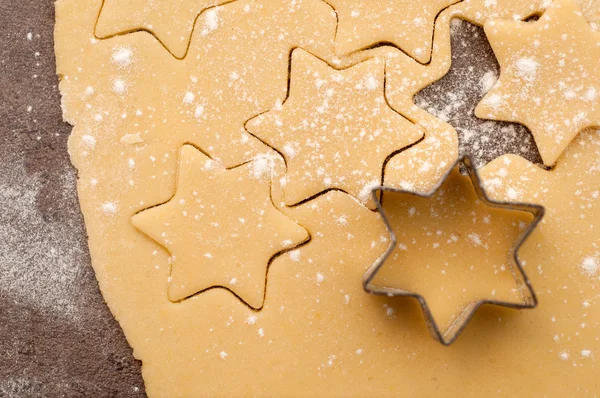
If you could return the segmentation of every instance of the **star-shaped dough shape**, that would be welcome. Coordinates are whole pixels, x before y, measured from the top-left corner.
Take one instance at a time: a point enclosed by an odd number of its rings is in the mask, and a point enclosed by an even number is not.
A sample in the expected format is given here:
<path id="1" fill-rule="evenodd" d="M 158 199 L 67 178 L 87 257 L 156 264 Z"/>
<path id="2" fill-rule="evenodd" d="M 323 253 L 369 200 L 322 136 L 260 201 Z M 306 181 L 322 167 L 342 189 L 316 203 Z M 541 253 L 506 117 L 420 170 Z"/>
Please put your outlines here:
<path id="1" fill-rule="evenodd" d="M 461 163 L 467 166 L 469 176 L 461 175 L 459 163 L 455 164 L 441 185 L 428 194 L 424 195 L 388 188 L 377 189 L 373 192 L 383 191 L 379 209 L 390 232 L 391 242 L 386 254 L 373 265 L 365 275 L 363 282 L 367 291 L 388 296 L 401 296 L 417 298 L 422 306 L 432 336 L 447 346 L 455 341 L 477 309 L 483 304 L 491 304 L 513 308 L 533 308 L 537 303 L 535 295 L 521 266 L 516 260 L 519 248 L 531 230 L 536 227 L 543 215 L 543 207 L 521 204 L 510 205 L 489 202 L 483 191 L 470 159 L 465 158 Z"/>
<path id="2" fill-rule="evenodd" d="M 363 49 L 379 43 L 390 43 L 396 46 L 421 63 L 429 62 L 431 54 L 435 21 L 439 13 L 450 5 L 460 2 L 462 0 L 327 0 L 337 12 L 339 20 L 336 38 L 336 53 L 341 55 Z"/>
<path id="3" fill-rule="evenodd" d="M 181 149 L 177 187 L 174 196 L 167 202 L 142 211 L 132 218 L 133 225 L 167 249 L 171 253 L 172 269 L 168 293 L 170 300 L 176 302 L 213 287 L 222 287 L 228 289 L 253 308 L 260 309 L 263 304 L 267 269 L 272 258 L 283 251 L 291 249 L 308 240 L 308 232 L 274 207 L 270 194 L 271 184 L 262 169 L 269 165 L 263 158 L 232 169 L 225 169 L 193 146 L 186 145 Z"/>
<path id="4" fill-rule="evenodd" d="M 186 54 L 196 22 L 198 30 L 209 32 L 217 28 L 219 24 L 218 9 L 214 8 L 206 11 L 210 7 L 230 2 L 231 0 L 131 0 L 105 0 L 100 13 L 96 27 L 96 35 L 101 38 L 106 38 L 121 34 L 142 30 L 150 32 L 177 58 L 183 58 Z"/>
<path id="5" fill-rule="evenodd" d="M 556 0 L 546 13 L 535 23 L 518 22 L 498 20 L 485 23 L 485 30 L 501 66 L 501 76 L 495 87 L 489 92 L 476 109 L 476 115 L 481 118 L 517 122 L 524 124 L 531 130 L 545 165 L 552 166 L 578 133 L 587 127 L 600 125 L 600 34 L 592 29 L 574 0 Z"/>
<path id="6" fill-rule="evenodd" d="M 373 58 L 344 70 L 337 70 L 305 51 L 299 49 L 292 52 L 290 87 L 288 97 L 283 104 L 250 120 L 246 125 L 249 132 L 280 152 L 285 158 L 288 170 L 286 175 L 285 202 L 289 205 L 294 205 L 329 189 L 340 189 L 364 203 L 370 202 L 371 187 L 381 184 L 383 167 L 389 157 L 423 137 L 423 131 L 389 106 L 384 94 L 385 62 L 380 58 Z"/>

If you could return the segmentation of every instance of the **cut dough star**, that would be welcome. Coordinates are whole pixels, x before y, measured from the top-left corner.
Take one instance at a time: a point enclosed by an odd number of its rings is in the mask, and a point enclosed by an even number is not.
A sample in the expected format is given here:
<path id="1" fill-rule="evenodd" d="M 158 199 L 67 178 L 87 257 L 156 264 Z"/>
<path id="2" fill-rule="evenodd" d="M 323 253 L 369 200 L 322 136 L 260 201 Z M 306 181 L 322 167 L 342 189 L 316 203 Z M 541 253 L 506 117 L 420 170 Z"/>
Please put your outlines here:
<path id="1" fill-rule="evenodd" d="M 266 161 L 260 160 L 227 170 L 192 146 L 186 145 L 181 150 L 177 188 L 174 197 L 166 203 L 145 210 L 132 217 L 133 225 L 171 252 L 172 267 L 169 297 L 170 301 L 178 301 L 213 287 L 223 287 L 233 292 L 242 300 L 255 309 L 261 308 L 263 303 L 267 268 L 272 257 L 283 251 L 292 249 L 308 239 L 308 232 L 275 208 L 270 197 L 270 180 L 264 178 Z"/>
<path id="2" fill-rule="evenodd" d="M 333 6 L 338 15 L 339 21 L 336 39 L 336 52 L 340 55 L 355 51 L 383 42 L 391 43 L 404 51 L 421 63 L 426 63 L 430 60 L 436 16 L 445 8 L 462 0 L 329 0 L 328 2 Z"/>
<path id="3" fill-rule="evenodd" d="M 487 203 L 480 198 L 470 177 L 462 175 L 457 163 L 445 181 L 427 197 L 416 196 L 412 192 L 384 191 L 381 214 L 386 217 L 391 236 L 391 242 L 387 255 L 377 262 L 365 275 L 367 285 L 371 292 L 393 296 L 406 296 L 418 298 L 425 312 L 433 336 L 445 344 L 450 344 L 455 340 L 478 307 L 486 302 L 507 307 L 530 308 L 535 306 L 536 300 L 523 272 L 512 256 L 514 244 L 519 248 L 529 224 L 536 226 L 540 219 L 539 207 L 522 205 L 522 211 Z"/>
<path id="4" fill-rule="evenodd" d="M 203 13 L 207 8 L 228 2 L 227 0 L 180 0 L 176 1 L 170 0 L 105 0 L 99 16 L 96 28 L 96 35 L 101 38 L 105 38 L 120 34 L 141 30 L 149 31 L 174 55 L 179 58 L 183 58 L 187 51 L 197 17 L 202 13 L 198 20 L 198 29 L 209 32 L 219 27 L 218 9 L 214 8 Z"/>
<path id="5" fill-rule="evenodd" d="M 335 70 L 321 60 L 302 50 L 295 50 L 292 55 L 291 78 L 289 96 L 283 104 L 249 121 L 246 126 L 249 132 L 280 152 L 285 157 L 288 168 L 286 177 L 285 200 L 288 205 L 294 205 L 329 189 L 342 190 L 364 203 L 371 202 L 370 187 L 381 184 L 383 167 L 388 157 L 423 137 L 423 131 L 389 106 L 384 95 L 385 64 L 382 58 L 374 58 L 343 70 Z"/>
<path id="6" fill-rule="evenodd" d="M 600 125 L 600 34 L 590 27 L 574 0 L 556 0 L 544 15 L 535 23 L 504 21 L 490 21 L 485 24 L 485 30 L 501 66 L 501 76 L 495 87 L 490 91 L 478 106 L 475 114 L 481 118 L 517 122 L 524 124 L 531 130 L 545 165 L 552 166 L 578 133 L 587 127 Z"/>

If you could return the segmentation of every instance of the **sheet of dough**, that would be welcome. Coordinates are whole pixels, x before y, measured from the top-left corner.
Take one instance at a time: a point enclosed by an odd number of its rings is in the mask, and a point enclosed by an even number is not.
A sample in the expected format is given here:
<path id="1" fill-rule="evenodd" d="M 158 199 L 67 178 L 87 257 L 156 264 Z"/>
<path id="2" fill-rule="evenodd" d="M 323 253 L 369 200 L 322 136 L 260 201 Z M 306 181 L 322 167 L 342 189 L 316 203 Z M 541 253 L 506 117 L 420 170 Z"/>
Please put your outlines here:
<path id="1" fill-rule="evenodd" d="M 282 210 L 310 232 L 312 242 L 275 260 L 270 268 L 265 306 L 258 314 L 224 289 L 214 289 L 174 305 L 168 298 L 169 253 L 135 229 L 129 220 L 138 211 L 171 198 L 176 186 L 177 153 L 184 143 L 193 143 L 230 167 L 269 151 L 243 131 L 244 121 L 271 108 L 286 95 L 288 53 L 298 45 L 334 63 L 333 48 L 336 20 L 329 7 L 316 0 L 305 0 L 294 5 L 253 1 L 238 1 L 220 9 L 218 28 L 206 36 L 196 33 L 185 61 L 178 61 L 150 34 L 141 32 L 105 40 L 94 39 L 93 30 L 102 0 L 60 0 L 57 4 L 56 51 L 66 120 L 76 125 L 69 142 L 72 159 L 79 172 L 78 191 L 89 237 L 92 261 L 104 297 L 143 364 L 143 375 L 150 396 L 245 395 L 405 395 L 409 396 L 456 395 L 592 395 L 600 389 L 597 378 L 597 290 L 588 286 L 583 296 L 575 289 L 590 280 L 587 274 L 574 273 L 567 281 L 540 273 L 548 305 L 541 305 L 536 313 L 489 309 L 480 311 L 457 343 L 446 349 L 429 337 L 416 302 L 372 297 L 363 293 L 359 278 L 385 247 L 385 229 L 378 216 L 341 192 L 331 192 L 305 205 Z M 444 74 L 449 66 L 448 25 L 439 25 L 438 60 L 427 66 L 418 66 L 413 59 L 388 48 L 372 51 L 394 53 L 386 59 L 399 65 L 398 79 L 412 77 L 417 83 L 409 88 L 387 82 L 389 104 L 428 130 L 425 140 L 390 161 L 385 177 L 397 185 L 412 185 L 427 189 L 456 157 L 456 135 L 452 128 L 413 106 L 412 94 Z M 561 243 L 560 225 L 548 224 L 547 248 Z M 275 204 L 282 204 L 281 188 L 275 187 Z M 577 282 L 572 290 L 563 288 L 572 280 Z M 255 74 L 244 74 L 252 62 Z M 338 60 L 337 66 L 357 60 Z M 218 94 L 216 102 L 206 93 Z"/>

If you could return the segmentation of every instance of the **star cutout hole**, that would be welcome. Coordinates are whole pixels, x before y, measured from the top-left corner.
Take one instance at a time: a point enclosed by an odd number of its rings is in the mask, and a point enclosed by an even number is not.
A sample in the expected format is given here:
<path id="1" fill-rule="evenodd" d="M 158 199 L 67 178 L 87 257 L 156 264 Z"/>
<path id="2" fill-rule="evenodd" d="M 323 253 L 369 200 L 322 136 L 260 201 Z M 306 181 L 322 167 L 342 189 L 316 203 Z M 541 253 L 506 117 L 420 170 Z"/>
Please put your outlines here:
<path id="1" fill-rule="evenodd" d="M 383 194 L 379 209 L 387 223 L 392 242 L 386 255 L 368 271 L 365 277 L 365 288 L 372 293 L 395 296 L 407 296 L 416 298 L 420 301 L 433 336 L 445 344 L 450 344 L 455 340 L 477 308 L 483 303 L 487 303 L 516 308 L 530 308 L 537 303 L 535 296 L 519 263 L 515 262 L 515 252 L 533 227 L 537 225 L 543 213 L 543 209 L 534 205 L 511 204 L 497 204 L 487 201 L 474 171 L 471 177 L 461 174 L 458 163 L 438 188 L 428 195 L 422 196 L 414 193 L 382 188 Z"/>

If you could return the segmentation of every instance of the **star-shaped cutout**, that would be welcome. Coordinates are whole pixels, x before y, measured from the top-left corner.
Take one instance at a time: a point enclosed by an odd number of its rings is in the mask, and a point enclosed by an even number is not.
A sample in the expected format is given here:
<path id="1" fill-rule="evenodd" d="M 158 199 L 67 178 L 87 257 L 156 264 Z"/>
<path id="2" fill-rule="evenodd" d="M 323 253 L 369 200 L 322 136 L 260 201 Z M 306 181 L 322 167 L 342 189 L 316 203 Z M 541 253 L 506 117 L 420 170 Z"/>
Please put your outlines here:
<path id="1" fill-rule="evenodd" d="M 308 240 L 308 232 L 274 207 L 270 194 L 271 184 L 262 169 L 269 165 L 263 158 L 232 169 L 225 169 L 193 146 L 185 145 L 181 150 L 176 193 L 168 202 L 142 211 L 132 218 L 133 225 L 167 249 L 171 253 L 172 269 L 168 294 L 170 300 L 176 302 L 213 287 L 220 287 L 228 289 L 253 308 L 258 309 L 263 306 L 267 269 L 272 258 L 283 251 L 291 249 Z"/>
<path id="2" fill-rule="evenodd" d="M 102 7 L 96 26 L 96 35 L 101 38 L 107 38 L 117 35 L 143 30 L 152 33 L 176 58 L 184 58 L 187 52 L 195 23 L 198 30 L 209 32 L 219 26 L 218 8 L 207 9 L 214 6 L 227 3 L 232 0 L 185 0 L 181 1 L 163 0 L 105 0 Z"/>
<path id="3" fill-rule="evenodd" d="M 525 239 L 541 220 L 544 208 L 534 205 L 493 202 L 489 201 L 479 182 L 479 177 L 468 157 L 455 164 L 437 188 L 425 195 L 385 187 L 374 190 L 374 195 L 382 190 L 383 196 L 378 205 L 391 237 L 391 242 L 386 254 L 373 265 L 364 276 L 363 282 L 367 292 L 389 296 L 403 296 L 416 298 L 421 304 L 432 336 L 447 346 L 455 341 L 477 309 L 484 303 L 513 308 L 531 308 L 538 304 L 536 296 L 518 260 L 518 251 Z M 469 176 L 461 175 L 460 164 L 468 170 Z"/>
<path id="4" fill-rule="evenodd" d="M 249 132 L 281 153 L 285 158 L 288 170 L 286 175 L 285 202 L 289 205 L 294 205 L 330 189 L 342 190 L 364 203 L 369 203 L 371 187 L 381 184 L 383 167 L 389 157 L 423 137 L 423 131 L 389 106 L 384 95 L 385 63 L 382 58 L 373 58 L 344 70 L 337 70 L 304 50 L 297 49 L 292 53 L 290 86 L 288 97 L 283 104 L 250 120 L 246 125 Z"/>
<path id="5" fill-rule="evenodd" d="M 390 43 L 399 48 L 422 64 L 430 61 L 435 21 L 441 11 L 451 5 L 459 2 L 462 0 L 423 0 L 419 1 L 409 0 L 327 0 L 337 12 L 339 21 L 336 39 L 336 53 L 341 55 L 360 50 L 381 43 Z"/>
<path id="6" fill-rule="evenodd" d="M 517 22 L 500 20 L 490 21 L 485 24 L 485 30 L 501 66 L 501 76 L 495 87 L 489 92 L 476 109 L 476 115 L 481 118 L 518 122 L 524 124 L 531 130 L 545 165 L 552 166 L 578 133 L 587 127 L 600 125 L 600 34 L 592 29 L 574 0 L 556 0 L 544 15 L 535 23 Z"/>

